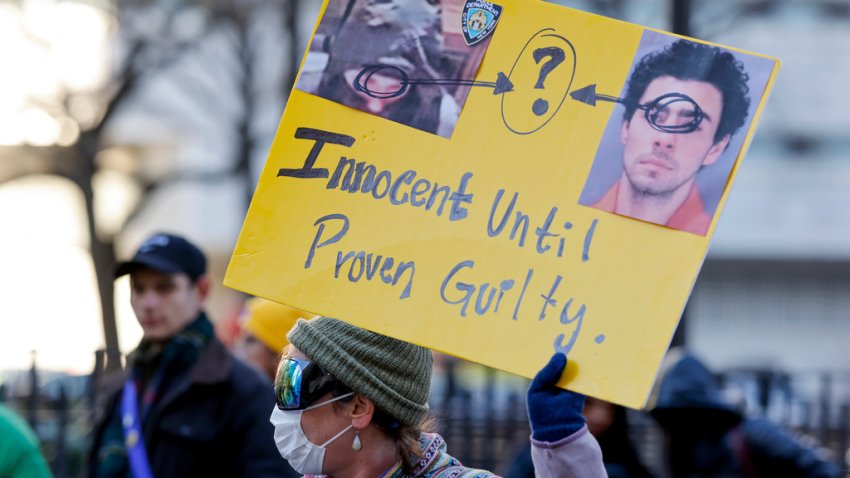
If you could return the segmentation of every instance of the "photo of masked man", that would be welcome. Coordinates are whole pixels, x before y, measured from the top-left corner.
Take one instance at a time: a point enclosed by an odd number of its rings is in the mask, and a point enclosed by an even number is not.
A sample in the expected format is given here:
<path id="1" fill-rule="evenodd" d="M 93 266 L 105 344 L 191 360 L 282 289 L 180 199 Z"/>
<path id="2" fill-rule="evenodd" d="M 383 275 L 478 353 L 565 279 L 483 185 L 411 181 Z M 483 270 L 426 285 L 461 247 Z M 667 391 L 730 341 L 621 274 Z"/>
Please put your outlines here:
<path id="1" fill-rule="evenodd" d="M 305 62 L 305 69 L 312 71 L 302 76 L 295 88 L 374 115 L 445 137 L 451 137 L 470 87 L 454 85 L 412 84 L 404 88 L 406 80 L 473 79 L 489 42 L 489 38 L 472 46 L 465 44 L 459 27 L 464 0 L 330 0 Z M 368 76 L 360 75 L 364 68 L 383 65 Z"/>

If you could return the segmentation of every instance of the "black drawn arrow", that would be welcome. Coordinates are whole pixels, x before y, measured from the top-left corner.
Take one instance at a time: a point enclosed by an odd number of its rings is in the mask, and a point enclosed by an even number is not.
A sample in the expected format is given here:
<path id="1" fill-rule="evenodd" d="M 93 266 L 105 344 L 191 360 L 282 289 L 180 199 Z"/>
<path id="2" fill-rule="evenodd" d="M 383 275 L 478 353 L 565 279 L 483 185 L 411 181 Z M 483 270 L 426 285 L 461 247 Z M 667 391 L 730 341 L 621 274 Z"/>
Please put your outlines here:
<path id="1" fill-rule="evenodd" d="M 356 90 L 374 98 L 383 99 L 396 97 L 401 95 L 412 85 L 457 85 L 493 88 L 493 94 L 498 95 L 513 91 L 514 86 L 504 73 L 498 72 L 496 82 L 489 82 L 459 79 L 411 79 L 404 70 L 396 66 L 383 64 L 365 66 L 354 79 L 353 86 Z M 368 85 L 373 75 L 378 74 L 398 79 L 398 87 L 387 90 L 374 90 Z"/>
<path id="2" fill-rule="evenodd" d="M 569 93 L 571 98 L 582 103 L 595 106 L 598 101 L 618 103 L 643 110 L 645 118 L 652 128 L 662 132 L 680 134 L 691 133 L 699 127 L 705 116 L 704 112 L 692 98 L 683 94 L 674 92 L 665 94 L 658 97 L 646 104 L 635 104 L 618 97 L 596 93 L 596 84 L 592 84 Z M 687 103 L 681 109 L 686 112 L 685 118 L 689 121 L 671 124 L 667 123 L 671 108 L 676 103 Z"/>
<path id="3" fill-rule="evenodd" d="M 575 100 L 595 107 L 597 101 L 605 101 L 625 104 L 625 100 L 613 96 L 596 94 L 596 84 L 592 84 L 574 91 L 569 94 Z"/>

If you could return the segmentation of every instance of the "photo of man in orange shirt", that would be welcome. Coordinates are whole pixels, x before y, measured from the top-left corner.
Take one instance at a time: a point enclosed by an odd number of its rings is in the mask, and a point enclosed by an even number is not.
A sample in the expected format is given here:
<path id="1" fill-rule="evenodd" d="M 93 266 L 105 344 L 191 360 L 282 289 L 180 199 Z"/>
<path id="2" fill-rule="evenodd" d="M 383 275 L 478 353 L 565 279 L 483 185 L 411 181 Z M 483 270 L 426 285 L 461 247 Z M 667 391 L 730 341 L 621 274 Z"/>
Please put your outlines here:
<path id="1" fill-rule="evenodd" d="M 579 203 L 610 212 L 700 235 L 706 234 L 713 218 L 713 209 L 707 209 L 697 183 L 697 176 L 704 170 L 717 163 L 730 144 L 730 140 L 746 122 L 750 105 L 748 77 L 743 65 L 731 52 L 717 47 L 680 39 L 660 50 L 645 54 L 634 67 L 621 102 L 625 107 L 619 131 L 619 140 L 622 145 L 622 173 L 601 197 L 590 198 L 584 193 Z"/>

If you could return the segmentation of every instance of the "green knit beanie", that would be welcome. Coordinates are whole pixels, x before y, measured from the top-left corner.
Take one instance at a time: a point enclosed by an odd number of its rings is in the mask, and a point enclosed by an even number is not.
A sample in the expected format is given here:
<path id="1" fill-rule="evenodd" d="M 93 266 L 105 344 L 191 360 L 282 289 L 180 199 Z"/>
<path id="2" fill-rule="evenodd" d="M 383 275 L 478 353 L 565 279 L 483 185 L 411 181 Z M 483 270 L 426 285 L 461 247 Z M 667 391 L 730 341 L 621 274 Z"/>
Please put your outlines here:
<path id="1" fill-rule="evenodd" d="M 429 410 L 427 402 L 430 387 L 433 359 L 430 350 L 410 343 L 368 331 L 333 318 L 318 317 L 311 320 L 299 319 L 287 337 L 290 342 L 320 366 L 354 391 L 370 399 L 375 405 L 407 425 L 418 426 Z"/>

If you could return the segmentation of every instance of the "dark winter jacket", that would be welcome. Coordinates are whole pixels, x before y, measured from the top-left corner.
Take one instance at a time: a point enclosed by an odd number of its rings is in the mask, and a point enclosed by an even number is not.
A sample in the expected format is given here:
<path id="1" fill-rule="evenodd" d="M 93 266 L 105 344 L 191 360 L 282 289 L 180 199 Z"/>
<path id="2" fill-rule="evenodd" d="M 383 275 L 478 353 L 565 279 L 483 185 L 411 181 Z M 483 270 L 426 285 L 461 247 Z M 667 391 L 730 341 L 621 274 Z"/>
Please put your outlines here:
<path id="1" fill-rule="evenodd" d="M 235 359 L 217 339 L 213 338 L 203 351 L 187 377 L 171 386 L 150 413 L 153 426 L 144 428 L 145 442 L 153 474 L 157 478 L 180 477 L 281 477 L 294 476 L 294 472 L 278 453 L 273 440 L 273 428 L 268 419 L 274 402 L 272 387 L 245 364 Z M 116 407 L 126 375 L 113 378 L 103 386 L 109 398 L 96 425 L 89 463 L 94 463 L 105 426 Z M 89 476 L 93 476 L 94 467 L 90 465 Z"/>
<path id="2" fill-rule="evenodd" d="M 655 407 L 651 412 L 668 435 L 670 447 L 670 465 L 674 477 L 740 477 L 744 478 L 785 477 L 839 478 L 840 472 L 836 466 L 820 457 L 815 451 L 800 444 L 791 434 L 769 421 L 749 419 L 723 397 L 719 385 L 709 370 L 693 356 L 685 355 L 662 377 Z"/>

